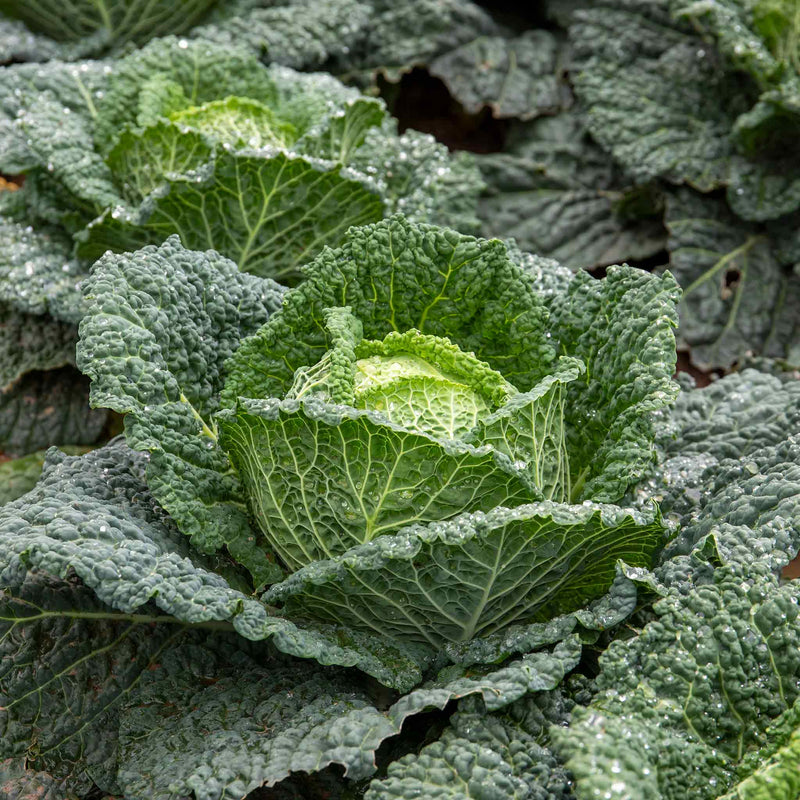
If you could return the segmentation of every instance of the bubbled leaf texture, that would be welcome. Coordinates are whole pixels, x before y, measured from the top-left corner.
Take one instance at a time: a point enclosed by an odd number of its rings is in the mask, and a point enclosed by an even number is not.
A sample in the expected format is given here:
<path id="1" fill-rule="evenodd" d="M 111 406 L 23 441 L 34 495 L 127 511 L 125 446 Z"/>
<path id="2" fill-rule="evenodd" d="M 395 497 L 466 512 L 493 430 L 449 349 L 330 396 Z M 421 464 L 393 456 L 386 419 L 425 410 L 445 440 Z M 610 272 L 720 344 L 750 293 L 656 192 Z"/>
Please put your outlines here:
<path id="1" fill-rule="evenodd" d="M 92 380 L 91 402 L 128 414 L 125 435 L 133 448 L 150 452 L 148 483 L 157 498 L 199 548 L 209 553 L 225 544 L 236 550 L 254 549 L 238 480 L 219 446 L 211 415 L 217 408 L 223 365 L 237 347 L 241 337 L 254 332 L 280 304 L 281 289 L 273 282 L 240 273 L 234 264 L 213 252 L 199 253 L 185 250 L 175 236 L 159 248 L 149 246 L 133 254 L 104 256 L 84 285 L 89 310 L 82 324 L 77 363 Z M 270 568 L 265 559 L 259 568 L 259 581 Z"/>
<path id="2" fill-rule="evenodd" d="M 272 639 L 277 648 L 295 655 L 359 668 L 396 688 L 409 689 L 420 680 L 420 662 L 413 648 L 402 653 L 392 646 L 358 633 L 308 626 L 301 629 L 279 617 L 269 616 L 263 604 L 239 590 L 249 591 L 247 584 L 227 560 L 205 558 L 192 549 L 150 494 L 144 482 L 145 460 L 118 441 L 78 459 L 52 451 L 42 479 L 27 497 L 0 508 L 0 582 L 5 586 L 20 585 L 31 568 L 56 576 L 73 572 L 104 602 L 123 614 L 132 614 L 152 600 L 163 614 L 187 624 L 219 622 L 250 640 Z"/>
<path id="3" fill-rule="evenodd" d="M 404 332 L 414 327 L 426 334 L 446 337 L 488 363 L 521 390 L 528 389 L 547 372 L 555 351 L 546 336 L 546 316 L 541 302 L 519 268 L 508 260 L 503 243 L 475 239 L 452 231 L 394 217 L 374 225 L 349 231 L 341 248 L 324 252 L 304 269 L 305 282 L 287 295 L 282 310 L 254 337 L 244 343 L 233 359 L 223 398 L 226 405 L 234 403 L 237 397 L 283 397 L 290 387 L 295 369 L 317 363 L 327 349 L 323 312 L 327 307 L 348 306 L 363 325 L 364 339 L 381 339 L 391 331 Z"/>

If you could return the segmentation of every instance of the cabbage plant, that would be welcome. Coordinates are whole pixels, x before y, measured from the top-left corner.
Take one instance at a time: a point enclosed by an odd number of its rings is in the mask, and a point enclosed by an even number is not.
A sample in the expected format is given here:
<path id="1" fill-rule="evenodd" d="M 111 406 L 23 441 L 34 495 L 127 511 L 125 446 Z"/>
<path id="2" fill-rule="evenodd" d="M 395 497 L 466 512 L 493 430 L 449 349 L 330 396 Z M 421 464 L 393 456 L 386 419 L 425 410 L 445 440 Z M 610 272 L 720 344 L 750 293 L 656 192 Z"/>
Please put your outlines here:
<path id="1" fill-rule="evenodd" d="M 280 66 L 265 67 L 248 51 L 202 41 L 169 38 L 155 41 L 115 63 L 23 65 L 10 69 L 11 77 L 3 93 L 7 119 L 0 126 L 0 171 L 26 175 L 26 183 L 6 215 L 25 224 L 37 219 L 77 236 L 77 258 L 90 262 L 108 249 L 118 252 L 178 234 L 187 247 L 213 248 L 235 260 L 242 270 L 278 278 L 293 277 L 298 265 L 328 244 L 336 244 L 349 225 L 368 223 L 400 210 L 411 218 L 436 220 L 445 216 L 461 226 L 474 226 L 474 208 L 481 181 L 467 156 L 451 158 L 431 137 L 413 132 L 399 136 L 381 101 L 364 97 L 325 74 L 301 74 Z M 41 283 L 67 259 L 61 236 L 42 255 L 33 270 Z"/>
<path id="2" fill-rule="evenodd" d="M 651 413 L 673 400 L 673 328 L 677 289 L 670 276 L 654 277 L 626 268 L 613 269 L 603 282 L 575 275 L 550 298 L 543 297 L 529 268 L 516 262 L 505 245 L 394 217 L 373 226 L 351 229 L 341 249 L 326 249 L 304 269 L 304 282 L 283 296 L 274 283 L 238 272 L 232 263 L 216 255 L 185 252 L 176 240 L 129 255 L 105 255 L 84 288 L 90 309 L 81 327 L 78 364 L 92 380 L 92 402 L 125 414 L 128 445 L 150 453 L 146 479 L 152 492 L 195 547 L 210 554 L 223 548 L 249 572 L 255 588 L 274 583 L 264 599 L 293 618 L 307 617 L 437 649 L 443 641 L 461 642 L 582 607 L 609 588 L 618 560 L 645 567 L 662 540 L 664 525 L 653 508 L 637 511 L 614 506 L 647 469 L 653 458 Z"/>
<path id="3" fill-rule="evenodd" d="M 500 799 L 550 793 L 586 797 L 627 787 L 666 799 L 688 789 L 706 800 L 781 782 L 794 752 L 797 590 L 774 576 L 797 549 L 797 501 L 796 380 L 748 371 L 678 396 L 672 377 L 678 291 L 671 277 L 615 266 L 601 281 L 505 245 L 396 217 L 349 231 L 341 247 L 325 250 L 304 268 L 304 281 L 288 291 L 215 253 L 185 250 L 176 237 L 133 253 L 104 255 L 87 282 L 78 362 L 91 378 L 94 403 L 125 413 L 125 437 L 81 458 L 50 452 L 43 477 L 30 493 L 0 509 L 1 724 L 0 775 L 14 791 L 46 785 L 55 796 L 84 796 L 98 789 L 131 798 L 239 798 L 258 787 L 301 796 L 399 797 L 463 795 L 490 782 Z M 610 639 L 595 682 L 585 676 L 587 659 Z M 664 548 L 669 528 L 654 501 L 683 528 Z"/>

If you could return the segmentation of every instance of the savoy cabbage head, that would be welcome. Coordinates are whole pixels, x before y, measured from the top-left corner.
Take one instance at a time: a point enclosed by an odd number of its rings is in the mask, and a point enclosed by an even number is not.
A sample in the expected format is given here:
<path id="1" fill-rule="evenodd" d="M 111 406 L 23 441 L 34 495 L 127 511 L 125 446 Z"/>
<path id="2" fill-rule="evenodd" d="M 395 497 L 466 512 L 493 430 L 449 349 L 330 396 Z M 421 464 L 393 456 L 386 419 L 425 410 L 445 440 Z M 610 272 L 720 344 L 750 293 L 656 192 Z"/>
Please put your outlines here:
<path id="1" fill-rule="evenodd" d="M 324 74 L 301 74 L 280 66 L 265 67 L 250 52 L 202 40 L 160 39 L 116 62 L 50 63 L 44 66 L 22 65 L 8 69 L 13 75 L 2 93 L 7 118 L 0 125 L 0 169 L 7 174 L 24 174 L 27 179 L 6 216 L 49 224 L 76 235 L 78 258 L 90 262 L 110 248 L 117 252 L 178 234 L 187 247 L 213 248 L 233 259 L 242 270 L 279 278 L 291 277 L 299 264 L 328 244 L 336 244 L 350 225 L 371 222 L 398 210 L 413 218 L 438 220 L 445 217 L 467 228 L 474 224 L 474 208 L 480 181 L 467 156 L 451 157 L 431 137 L 413 132 L 399 135 L 381 100 L 366 98 Z M 48 270 L 49 261 L 35 271 Z"/>
<path id="2" fill-rule="evenodd" d="M 148 487 L 196 548 L 210 554 L 223 548 L 252 575 L 255 587 L 279 581 L 283 568 L 294 573 L 264 598 L 297 618 L 310 617 L 434 648 L 580 608 L 609 588 L 618 560 L 646 567 L 662 539 L 664 527 L 655 510 L 629 511 L 613 505 L 646 471 L 654 458 L 651 413 L 673 400 L 675 281 L 618 267 L 603 282 L 567 273 L 543 295 L 527 260 L 498 241 L 480 240 L 399 217 L 350 231 L 340 249 L 326 249 L 304 269 L 305 281 L 285 295 L 271 281 L 244 274 L 217 254 L 185 251 L 174 238 L 161 247 L 101 258 L 84 288 L 90 309 L 81 326 L 78 362 L 92 380 L 92 403 L 125 413 L 128 444 L 149 453 Z"/>

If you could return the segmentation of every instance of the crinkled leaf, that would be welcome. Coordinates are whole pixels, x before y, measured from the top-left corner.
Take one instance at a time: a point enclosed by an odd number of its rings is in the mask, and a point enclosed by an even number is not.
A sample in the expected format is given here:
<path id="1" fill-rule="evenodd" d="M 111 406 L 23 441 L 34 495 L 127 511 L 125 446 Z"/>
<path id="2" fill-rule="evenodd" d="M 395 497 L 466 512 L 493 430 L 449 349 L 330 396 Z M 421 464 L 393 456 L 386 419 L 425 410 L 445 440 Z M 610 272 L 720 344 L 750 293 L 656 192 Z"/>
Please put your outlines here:
<path id="1" fill-rule="evenodd" d="M 492 35 L 499 32 L 499 28 L 488 13 L 474 3 L 464 3 L 457 0 L 411 0 L 400 5 L 389 0 L 375 0 L 372 4 L 373 12 L 359 47 L 342 58 L 343 66 L 363 78 L 365 73 L 368 79 L 379 70 L 395 81 L 402 72 L 410 70 L 413 66 L 428 64 L 437 56 L 470 42 L 480 35 Z"/>
<path id="2" fill-rule="evenodd" d="M 29 495 L 0 508 L 0 585 L 11 587 L 22 584 L 30 569 L 56 576 L 77 575 L 105 603 L 123 614 L 133 614 L 151 601 L 174 621 L 189 624 L 216 622 L 250 640 L 270 639 L 279 650 L 301 658 L 312 658 L 323 664 L 355 666 L 387 685 L 406 691 L 418 683 L 428 654 L 407 645 L 402 651 L 387 641 L 338 627 L 305 625 L 301 629 L 285 619 L 269 615 L 265 605 L 238 590 L 249 591 L 247 583 L 227 559 L 204 557 L 191 547 L 150 494 L 144 480 L 147 460 L 118 442 L 76 459 L 52 450 L 43 477 Z"/>
<path id="3" fill-rule="evenodd" d="M 581 271 L 575 275 L 566 293 L 555 297 L 551 307 L 551 324 L 561 352 L 580 358 L 586 366 L 585 376 L 567 384 L 564 408 L 571 479 L 572 501 L 585 498 L 603 502 L 615 502 L 644 474 L 654 458 L 652 413 L 670 404 L 677 394 L 677 386 L 671 378 L 675 368 L 674 330 L 677 322 L 676 304 L 681 293 L 669 272 L 659 277 L 629 267 L 610 267 L 604 280 L 598 281 Z"/>
<path id="4" fill-rule="evenodd" d="M 373 127 L 367 133 L 362 147 L 351 154 L 350 166 L 370 176 L 379 188 L 386 215 L 401 213 L 413 221 L 447 226 L 464 233 L 477 233 L 479 224 L 476 214 L 478 197 L 484 186 L 472 154 L 464 152 L 449 153 L 448 149 L 431 135 L 409 130 L 398 136 L 394 130 L 394 121 L 378 129 Z M 382 170 L 376 171 L 375 164 L 384 165 Z"/>
<path id="5" fill-rule="evenodd" d="M 796 767 L 800 759 L 800 720 L 798 720 L 798 705 L 797 701 L 766 731 L 767 745 L 760 750 L 748 754 L 739 769 L 739 774 L 743 778 L 719 800 L 793 800 L 800 792 L 800 776 Z"/>
<path id="6" fill-rule="evenodd" d="M 77 282 L 86 275 L 82 268 L 72 257 L 72 243 L 69 237 L 56 228 L 42 227 L 36 229 L 17 221 L 0 218 L 0 237 L 4 245 L 0 249 L 0 302 L 28 314 L 49 314 L 57 319 L 77 323 L 82 315 L 82 302 Z"/>
<path id="7" fill-rule="evenodd" d="M 13 501 L 25 494 L 35 486 L 42 474 L 45 459 L 46 451 L 41 450 L 22 457 L 5 461 L 0 461 L 0 505 Z M 61 450 L 72 455 L 77 455 L 89 449 L 84 447 L 64 446 Z"/>
<path id="8" fill-rule="evenodd" d="M 721 460 L 745 458 L 765 447 L 780 445 L 792 432 L 800 429 L 800 382 L 792 380 L 784 381 L 777 376 L 750 369 L 723 378 L 702 389 L 684 388 L 670 414 L 659 422 L 658 443 L 663 452 L 653 476 L 637 487 L 636 492 L 640 498 L 656 499 L 666 512 L 686 517 L 700 507 L 707 484 Z"/>
<path id="9" fill-rule="evenodd" d="M 133 448 L 150 452 L 147 484 L 195 545 L 208 553 L 223 546 L 246 553 L 255 549 L 239 482 L 220 447 L 211 417 L 216 408 L 223 378 L 223 365 L 238 345 L 240 338 L 255 331 L 281 303 L 281 289 L 273 282 L 238 272 L 236 265 L 214 252 L 202 253 L 185 250 L 174 237 L 158 248 L 149 247 L 132 254 L 103 256 L 84 285 L 88 310 L 81 329 L 77 363 L 92 380 L 91 403 L 127 414 L 125 435 Z M 260 582 L 271 569 L 263 556 L 257 574 Z"/>
<path id="10" fill-rule="evenodd" d="M 752 369 L 726 376 L 704 388 L 682 391 L 662 427 L 660 439 L 667 453 L 673 455 L 708 454 L 718 459 L 745 457 L 764 447 L 778 445 L 794 431 L 800 430 L 800 380 L 781 381 L 778 377 Z"/>
<path id="11" fill-rule="evenodd" d="M 194 36 L 228 46 L 240 47 L 244 45 L 261 55 L 266 55 L 270 62 L 281 64 L 297 69 L 322 69 L 331 58 L 347 58 L 349 54 L 368 32 L 373 10 L 371 5 L 357 0 L 330 0 L 324 3 L 300 4 L 293 2 L 285 5 L 260 7 L 247 0 L 229 0 L 223 4 L 218 4 L 210 16 L 207 24 L 193 30 Z"/>
<path id="12" fill-rule="evenodd" d="M 56 321 L 50 317 L 21 313 L 0 302 L 0 393 L 7 393 L 28 372 L 57 369 L 75 363 L 75 348 L 77 333 L 74 325 Z"/>
<path id="13" fill-rule="evenodd" d="M 58 49 L 57 44 L 47 37 L 38 35 L 28 30 L 21 21 L 4 18 L 0 18 L 0 63 L 5 63 L 21 60 L 31 60 L 36 61 L 54 57 Z"/>
<path id="14" fill-rule="evenodd" d="M 558 692 L 534 694 L 518 701 L 501 712 L 488 713 L 476 702 L 462 701 L 440 738 L 422 749 L 420 753 L 408 755 L 389 765 L 386 778 L 372 781 L 364 800 L 388 800 L 413 796 L 460 800 L 470 797 L 481 797 L 488 785 L 495 800 L 514 800 L 523 797 L 533 800 L 567 800 L 570 796 L 570 776 L 547 748 L 549 724 L 566 724 L 570 705 Z"/>
<path id="15" fill-rule="evenodd" d="M 730 133 L 737 117 L 749 108 L 755 93 L 739 75 L 727 71 L 724 59 L 687 24 L 673 21 L 667 0 L 653 2 L 605 0 L 575 14 L 570 33 L 582 69 L 575 75 L 575 91 L 588 108 L 587 122 L 592 135 L 639 181 L 661 176 L 677 183 L 687 183 L 705 192 L 725 183 L 733 150 Z"/>
<path id="16" fill-rule="evenodd" d="M 712 800 L 736 783 L 736 770 L 746 751 L 766 745 L 769 725 L 796 701 L 800 667 L 798 640 L 798 584 L 780 585 L 773 574 L 742 574 L 728 568 L 716 569 L 711 583 L 668 596 L 655 605 L 657 618 L 632 640 L 614 642 L 601 658 L 601 671 L 597 681 L 600 692 L 588 709 L 575 709 L 570 729 L 552 729 L 558 752 L 567 757 L 567 766 L 575 776 L 579 796 L 624 791 L 629 796 L 665 799 L 689 797 Z"/>
<path id="17" fill-rule="evenodd" d="M 91 444 L 97 441 L 108 420 L 108 412 L 89 409 L 88 381 L 73 367 L 67 366 L 59 369 L 29 371 L 13 385 L 0 394 L 0 451 L 14 458 L 52 445 L 69 444 Z"/>
<path id="18" fill-rule="evenodd" d="M 18 112 L 17 123 L 29 149 L 39 166 L 46 171 L 55 182 L 70 194 L 77 209 L 90 218 L 104 208 L 118 204 L 120 199 L 113 182 L 111 171 L 101 157 L 90 145 L 93 140 L 93 127 L 91 121 L 62 103 L 52 91 L 44 91 L 29 95 L 25 107 Z"/>
<path id="19" fill-rule="evenodd" d="M 778 444 L 764 447 L 735 460 L 726 460 L 705 475 L 705 491 L 692 518 L 687 521 L 679 537 L 671 544 L 668 554 L 685 553 L 695 546 L 702 545 L 708 537 L 713 541 L 715 555 L 725 563 L 733 563 L 745 566 L 755 563 L 768 564 L 770 568 L 777 571 L 787 564 L 800 549 L 800 437 L 791 435 Z M 668 571 L 676 565 L 668 560 L 663 569 Z"/>
<path id="20" fill-rule="evenodd" d="M 331 560 L 314 562 L 268 590 L 265 601 L 282 606 L 290 617 L 344 622 L 351 627 L 371 630 L 393 638 L 437 645 L 440 641 L 464 642 L 478 636 L 490 636 L 512 625 L 576 610 L 606 592 L 614 579 L 618 559 L 635 566 L 649 567 L 654 553 L 663 540 L 664 530 L 660 518 L 614 507 L 558 505 L 546 502 L 459 516 L 450 521 L 416 525 L 391 536 L 380 537 Z"/>
<path id="21" fill-rule="evenodd" d="M 504 152 L 480 157 L 479 165 L 488 187 L 480 205 L 483 235 L 513 237 L 522 249 L 552 257 L 573 268 L 587 268 L 648 258 L 664 249 L 663 210 L 660 195 L 649 186 L 631 188 L 615 167 L 612 158 L 598 147 L 588 135 L 581 116 L 576 110 L 540 119 L 512 130 Z"/>

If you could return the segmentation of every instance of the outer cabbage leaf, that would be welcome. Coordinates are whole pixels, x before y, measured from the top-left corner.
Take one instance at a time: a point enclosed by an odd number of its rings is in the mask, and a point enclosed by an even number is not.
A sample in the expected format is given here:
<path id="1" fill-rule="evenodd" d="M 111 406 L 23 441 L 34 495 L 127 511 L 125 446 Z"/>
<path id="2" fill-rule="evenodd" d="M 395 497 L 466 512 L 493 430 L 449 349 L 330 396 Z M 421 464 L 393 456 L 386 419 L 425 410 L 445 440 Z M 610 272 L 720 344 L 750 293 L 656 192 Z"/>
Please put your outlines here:
<path id="1" fill-rule="evenodd" d="M 193 36 L 232 47 L 246 46 L 270 61 L 298 69 L 322 69 L 332 59 L 347 59 L 349 54 L 368 33 L 373 13 L 372 4 L 354 0 L 333 0 L 313 4 L 290 2 L 277 6 L 267 3 L 254 3 L 250 0 L 228 0 L 223 4 L 218 4 L 209 17 L 207 23 L 194 29 Z"/>
<path id="2" fill-rule="evenodd" d="M 75 354 L 76 332 L 74 325 L 56 321 L 49 317 L 20 313 L 0 303 L 0 392 L 8 392 L 18 380 L 27 373 L 37 370 L 49 370 L 75 364 Z"/>
<path id="3" fill-rule="evenodd" d="M 744 459 L 762 448 L 779 445 L 791 432 L 800 429 L 800 382 L 789 380 L 747 368 L 742 372 L 727 376 L 702 389 L 685 386 L 668 417 L 660 421 L 658 426 L 659 464 L 652 477 L 637 487 L 636 494 L 643 499 L 656 499 L 665 512 L 690 519 L 689 514 L 700 507 L 706 485 L 705 474 L 712 476 L 722 459 Z"/>
<path id="4" fill-rule="evenodd" d="M 670 404 L 677 394 L 678 388 L 671 378 L 675 368 L 674 329 L 677 325 L 676 305 L 681 292 L 669 272 L 660 277 L 627 267 L 610 267 L 604 281 L 597 281 L 584 272 L 577 272 L 564 295 L 556 295 L 551 304 L 551 326 L 560 351 L 581 359 L 587 367 L 585 376 L 567 385 L 564 400 L 565 425 L 572 478 L 572 502 L 585 498 L 601 502 L 615 502 L 643 475 L 654 458 L 652 413 Z"/>
<path id="5" fill-rule="evenodd" d="M 765 447 L 778 445 L 793 432 L 800 429 L 800 381 L 794 380 L 783 381 L 779 378 L 754 369 L 747 369 L 723 378 L 702 389 L 682 391 L 661 428 L 661 443 L 668 455 L 708 454 L 718 459 L 729 458 L 743 458 Z"/>
<path id="6" fill-rule="evenodd" d="M 169 626 L 213 623 L 212 628 L 233 631 L 252 641 L 270 639 L 277 649 L 301 658 L 312 658 L 323 664 L 353 665 L 387 685 L 405 691 L 417 684 L 429 654 L 407 646 L 401 651 L 389 643 L 364 634 L 323 625 L 305 625 L 302 629 L 285 619 L 269 615 L 265 605 L 239 590 L 250 591 L 246 580 L 227 559 L 204 557 L 191 547 L 150 494 L 144 480 L 146 460 L 118 442 L 76 459 L 52 450 L 42 478 L 30 494 L 0 508 L 0 584 L 7 587 L 21 586 L 31 569 L 57 576 L 76 575 L 105 603 L 124 615 L 135 615 L 152 600 Z"/>
<path id="7" fill-rule="evenodd" d="M 57 43 L 44 36 L 38 35 L 28 30 L 21 21 L 4 18 L 0 18 L 0 64 L 5 64 L 9 62 L 31 60 L 37 61 L 55 57 L 58 51 Z"/>
<path id="8" fill-rule="evenodd" d="M 77 323 L 82 315 L 82 301 L 77 285 L 78 280 L 86 276 L 84 271 L 72 256 L 72 242 L 60 229 L 44 227 L 33 230 L 31 226 L 9 219 L 0 218 L 0 235 L 3 245 L 0 255 L 0 302 L 28 314 L 48 314 L 56 319 Z"/>
<path id="9" fill-rule="evenodd" d="M 780 586 L 774 575 L 738 572 L 722 566 L 713 572 L 713 582 L 663 599 L 654 607 L 658 616 L 634 640 L 614 642 L 601 659 L 600 693 L 587 709 L 575 709 L 570 729 L 552 729 L 558 752 L 567 757 L 567 766 L 575 776 L 578 795 L 609 792 L 623 796 L 662 799 L 686 797 L 715 799 L 735 784 L 737 768 L 748 751 L 766 745 L 768 725 L 796 701 L 799 664 L 797 640 L 798 588 L 796 582 Z"/>
<path id="10" fill-rule="evenodd" d="M 479 165 L 488 186 L 480 206 L 484 235 L 512 236 L 523 249 L 552 257 L 573 268 L 585 268 L 647 258 L 663 250 L 664 242 L 660 196 L 650 186 L 631 188 L 629 179 L 620 174 L 613 161 L 588 135 L 582 113 L 576 108 L 551 117 L 545 117 L 511 129 L 504 152 L 480 157 Z"/>
<path id="11" fill-rule="evenodd" d="M 471 670 L 471 677 L 447 674 L 380 710 L 358 673 L 292 661 L 260 643 L 250 643 L 212 623 L 189 627 L 145 604 L 135 613 L 121 613 L 101 603 L 84 587 L 40 574 L 27 577 L 0 597 L 0 619 L 7 658 L 0 688 L 4 703 L 0 718 L 11 735 L 2 739 L 2 757 L 27 757 L 28 769 L 50 769 L 66 788 L 83 793 L 94 783 L 107 792 L 174 800 L 192 791 L 204 800 L 243 795 L 261 785 L 271 786 L 294 771 L 316 772 L 333 763 L 343 766 L 347 777 L 357 780 L 374 774 L 376 751 L 383 741 L 399 733 L 406 719 L 472 694 L 490 709 L 500 709 L 529 693 L 553 690 L 580 658 L 580 645 L 573 639 L 548 652 L 531 654 L 499 670 Z M 117 468 L 117 489 L 123 471 Z"/>
<path id="12" fill-rule="evenodd" d="M 34 487 L 41 476 L 47 451 L 41 450 L 22 457 L 5 461 L 0 461 L 0 505 L 16 500 Z M 87 447 L 64 446 L 61 450 L 71 455 L 77 455 L 89 451 Z"/>
<path id="13" fill-rule="evenodd" d="M 797 644 L 799 587 L 796 582 L 781 583 L 776 575 L 800 547 L 800 462 L 797 435 L 748 454 L 737 461 L 727 460 L 706 474 L 709 492 L 655 574 L 668 594 L 654 606 L 656 616 L 635 639 L 614 642 L 601 658 L 600 693 L 588 708 L 575 712 L 570 730 L 556 733 L 559 751 L 569 757 L 567 765 L 576 775 L 578 793 L 614 792 L 662 799 L 686 796 L 714 799 L 730 789 L 756 767 L 757 753 L 763 749 L 767 757 L 788 742 L 788 732 L 776 733 L 774 723 L 794 705 L 798 694 L 800 663 Z M 622 750 L 617 746 L 621 737 L 628 745 Z"/>
<path id="14" fill-rule="evenodd" d="M 477 233 L 479 226 L 476 214 L 477 199 L 484 186 L 473 155 L 465 152 L 450 153 L 430 135 L 409 129 L 399 136 L 394 135 L 394 120 L 380 130 L 373 128 L 368 131 L 362 147 L 352 153 L 351 166 L 368 175 L 379 188 L 386 215 L 401 213 L 413 220 L 445 226 L 468 233 Z M 375 172 L 375 163 L 384 164 L 385 172 Z"/>
<path id="15" fill-rule="evenodd" d="M 0 395 L 0 449 L 10 456 L 20 456 L 56 444 L 91 444 L 97 441 L 106 426 L 109 414 L 104 410 L 91 410 L 88 403 L 88 382 L 74 367 L 66 366 L 59 369 L 29 371 Z"/>
<path id="16" fill-rule="evenodd" d="M 639 181 L 660 177 L 707 191 L 726 183 L 730 159 L 734 151 L 730 136 L 735 120 L 751 106 L 756 94 L 738 74 L 728 72 L 720 55 L 685 23 L 677 23 L 670 17 L 668 0 L 654 2 L 607 0 L 576 12 L 570 33 L 581 69 L 574 79 L 578 98 L 587 105 L 587 121 L 591 134 Z"/>
<path id="17" fill-rule="evenodd" d="M 746 2 L 739 0 L 710 0 L 706 2 L 671 1 L 673 12 L 680 17 L 688 18 L 694 26 L 716 41 L 718 48 L 737 68 L 750 74 L 762 93 L 754 107 L 737 120 L 733 133 L 741 155 L 732 158 L 728 201 L 737 215 L 750 220 L 773 219 L 800 208 L 800 182 L 797 178 L 798 159 L 792 144 L 800 133 L 800 49 L 798 45 L 800 26 L 793 3 L 769 0 Z"/>
<path id="18" fill-rule="evenodd" d="M 715 558 L 727 563 L 746 565 L 753 563 L 763 564 L 777 572 L 791 560 L 800 548 L 800 441 L 796 434 L 777 444 L 756 450 L 736 460 L 726 460 L 704 475 L 706 490 L 699 501 L 698 508 L 686 523 L 680 535 L 667 550 L 668 556 L 711 547 Z M 682 560 L 673 557 L 662 566 L 666 573 L 683 567 Z"/>
<path id="19" fill-rule="evenodd" d="M 741 779 L 731 791 L 724 795 L 720 800 L 790 800 L 796 797 L 800 791 L 800 780 L 797 769 L 797 764 L 800 757 L 800 721 L 798 717 L 799 706 L 796 701 L 766 732 L 768 744 L 760 750 L 748 754 L 738 771 Z"/>
<path id="20" fill-rule="evenodd" d="M 532 30 L 514 39 L 484 36 L 443 54 L 431 62 L 428 72 L 442 80 L 468 113 L 476 113 L 486 106 L 490 107 L 494 117 L 528 119 L 557 111 L 570 100 L 568 92 L 561 84 L 558 73 L 560 60 L 558 43 L 554 35 L 544 30 Z"/>
<path id="21" fill-rule="evenodd" d="M 670 267 L 684 290 L 684 300 L 681 310 L 680 338 L 691 348 L 691 358 L 701 369 L 728 368 L 752 353 L 784 358 L 791 364 L 800 364 L 800 328 L 796 322 L 796 305 L 800 295 L 800 277 L 789 273 L 782 265 L 777 240 L 770 239 L 758 227 L 744 223 L 733 215 L 721 199 L 704 197 L 688 190 L 668 195 L 666 221 L 669 230 Z"/>
<path id="22" fill-rule="evenodd" d="M 327 243 L 336 244 L 348 227 L 376 221 L 384 215 L 380 199 L 357 180 L 347 179 L 332 162 L 318 162 L 284 153 L 222 152 L 217 154 L 212 165 L 200 173 L 174 177 L 164 191 L 155 192 L 138 212 L 127 218 L 109 211 L 89 227 L 85 241 L 78 248 L 79 255 L 88 259 L 98 256 L 113 244 L 118 251 L 120 237 L 127 246 L 137 241 L 142 244 L 162 241 L 168 235 L 177 233 L 186 247 L 216 249 L 234 260 L 241 270 L 281 279 L 296 275 L 299 264 Z"/>
<path id="23" fill-rule="evenodd" d="M 59 41 L 91 40 L 96 49 L 113 44 L 119 47 L 127 42 L 138 42 L 170 33 L 178 33 L 190 27 L 208 10 L 215 0 L 189 0 L 177 6 L 168 0 L 104 0 L 97 2 L 90 0 L 74 0 L 66 13 L 63 5 L 52 0 L 35 0 L 31 2 L 15 0 L 4 0 L 0 5 L 0 11 L 23 20 L 31 29 Z"/>
<path id="24" fill-rule="evenodd" d="M 339 621 L 357 629 L 371 630 L 394 639 L 436 646 L 442 641 L 461 642 L 497 634 L 513 625 L 575 611 L 606 592 L 614 579 L 616 563 L 621 559 L 634 567 L 648 567 L 665 531 L 657 514 L 644 515 L 628 510 L 593 505 L 571 506 L 544 502 L 458 516 L 449 521 L 414 526 L 354 548 L 335 559 L 316 561 L 270 589 L 264 600 L 282 606 L 289 617 Z"/>
<path id="25" fill-rule="evenodd" d="M 481 796 L 488 784 L 492 787 L 492 796 L 500 800 L 512 800 L 523 797 L 533 800 L 566 800 L 571 797 L 571 778 L 547 747 L 549 738 L 547 732 L 550 724 L 566 724 L 571 703 L 558 692 L 536 693 L 518 701 L 501 712 L 487 713 L 480 704 L 468 699 L 460 702 L 458 711 L 451 717 L 449 725 L 439 739 L 423 748 L 419 754 L 408 755 L 389 765 L 386 778 L 372 781 L 364 800 L 387 800 L 412 796 L 447 798 L 458 800 Z"/>
<path id="26" fill-rule="evenodd" d="M 271 281 L 240 273 L 234 264 L 213 252 L 199 253 L 185 250 L 174 237 L 158 248 L 150 246 L 130 255 L 107 255 L 96 264 L 91 277 L 84 283 L 89 312 L 82 323 L 77 363 L 92 380 L 91 402 L 126 414 L 126 437 L 133 448 L 150 452 L 148 486 L 197 547 L 209 553 L 225 545 L 233 552 L 249 553 L 259 582 L 275 571 L 265 556 L 259 556 L 249 524 L 238 479 L 217 443 L 217 434 L 211 416 L 216 409 L 223 378 L 223 365 L 237 347 L 241 337 L 254 332 L 281 303 L 281 288 Z"/>
<path id="27" fill-rule="evenodd" d="M 499 27 L 488 13 L 474 3 L 464 3 L 457 0 L 412 0 L 399 5 L 388 0 L 372 0 L 373 11 L 365 31 L 366 35 L 358 40 L 358 45 L 337 61 L 338 71 L 346 72 L 350 77 L 367 84 L 379 71 L 394 80 L 417 65 L 426 65 L 436 57 L 467 43 L 479 36 L 490 36 L 500 32 Z"/>

